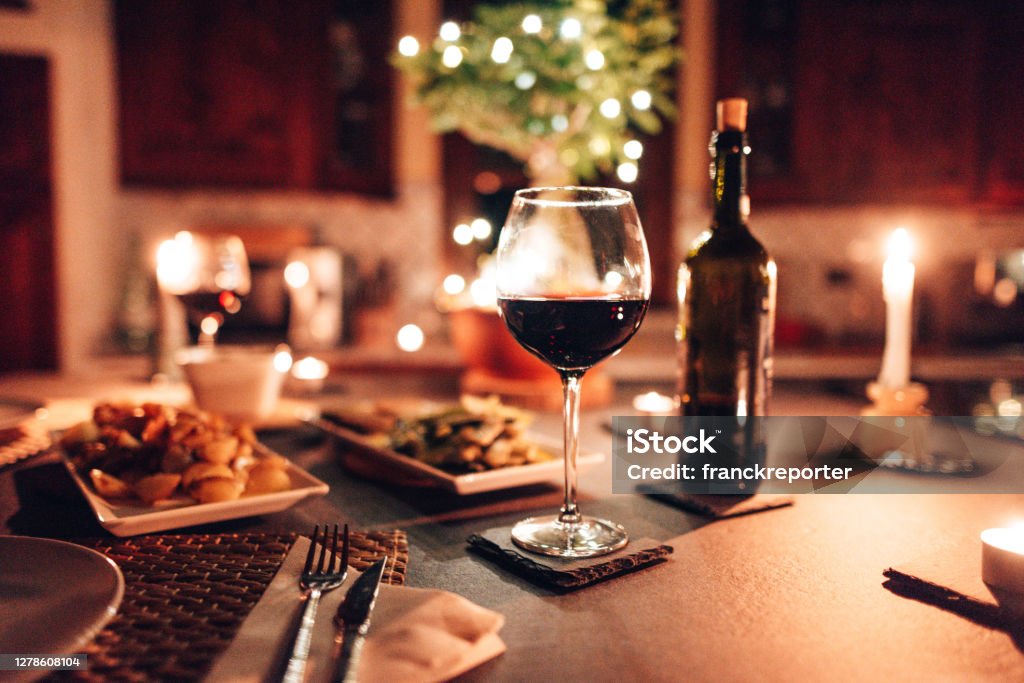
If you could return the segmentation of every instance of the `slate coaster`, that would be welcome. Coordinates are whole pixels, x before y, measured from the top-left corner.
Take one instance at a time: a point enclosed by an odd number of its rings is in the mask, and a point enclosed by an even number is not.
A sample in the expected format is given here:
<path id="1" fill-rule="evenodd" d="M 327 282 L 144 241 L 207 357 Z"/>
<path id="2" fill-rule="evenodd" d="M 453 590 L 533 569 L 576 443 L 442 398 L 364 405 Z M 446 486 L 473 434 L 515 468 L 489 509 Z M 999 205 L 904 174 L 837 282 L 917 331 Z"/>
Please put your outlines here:
<path id="1" fill-rule="evenodd" d="M 689 512 L 712 519 L 724 519 L 763 512 L 791 506 L 795 501 L 794 496 L 783 494 L 757 494 L 750 496 L 695 494 L 679 493 L 653 493 L 647 494 L 651 497 Z"/>
<path id="2" fill-rule="evenodd" d="M 1024 622 L 1005 608 L 1001 606 L 981 578 L 981 548 L 977 547 L 974 562 L 965 562 L 963 558 L 964 550 L 960 547 L 953 549 L 947 548 L 940 552 L 920 558 L 895 568 L 889 567 L 882 573 L 888 580 L 882 584 L 886 589 L 895 594 L 943 609 L 982 626 L 1007 632 L 1018 641 L 1024 633 Z"/>
<path id="3" fill-rule="evenodd" d="M 470 536 L 467 540 L 472 550 L 536 584 L 565 591 L 574 590 L 664 561 L 673 552 L 673 548 L 648 538 L 632 540 L 621 550 L 605 555 L 589 558 L 560 558 L 527 552 L 514 545 L 511 539 L 511 527 L 498 527 Z"/>

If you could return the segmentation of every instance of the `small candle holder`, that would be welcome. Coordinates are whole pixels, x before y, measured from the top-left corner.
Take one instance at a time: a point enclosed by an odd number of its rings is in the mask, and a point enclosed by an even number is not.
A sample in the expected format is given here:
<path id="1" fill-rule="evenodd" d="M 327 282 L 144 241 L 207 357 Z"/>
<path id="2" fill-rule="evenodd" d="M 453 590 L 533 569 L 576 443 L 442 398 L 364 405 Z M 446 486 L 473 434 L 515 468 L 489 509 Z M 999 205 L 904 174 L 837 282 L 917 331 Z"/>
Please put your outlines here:
<path id="1" fill-rule="evenodd" d="M 910 383 L 898 388 L 888 387 L 879 382 L 870 382 L 867 387 L 867 396 L 874 402 L 860 411 L 863 417 L 916 417 L 909 424 L 897 419 L 890 429 L 894 430 L 894 436 L 901 433 L 906 439 L 897 446 L 881 443 L 888 440 L 879 438 L 875 463 L 881 467 L 919 472 L 940 472 L 940 462 L 932 452 L 928 431 L 928 419 L 923 419 L 931 414 L 925 406 L 929 395 L 926 386 L 918 383 Z"/>
<path id="2" fill-rule="evenodd" d="M 878 382 L 870 382 L 867 387 L 867 396 L 873 403 L 860 411 L 862 416 L 926 416 L 932 414 L 925 407 L 929 394 L 927 388 L 921 383 L 911 383 L 899 388 L 893 388 L 884 386 Z"/>
<path id="3" fill-rule="evenodd" d="M 861 410 L 861 417 L 915 418 L 906 422 L 898 420 L 888 428 L 897 435 L 902 434 L 906 437 L 899 447 L 885 447 L 879 446 L 872 457 L 878 466 L 888 468 L 926 474 L 961 475 L 974 471 L 975 463 L 969 456 L 959 457 L 934 453 L 932 449 L 929 431 L 931 427 L 931 411 L 925 407 L 929 394 L 924 384 L 910 383 L 900 388 L 887 387 L 877 382 L 870 382 L 867 387 L 867 396 L 873 403 Z"/>

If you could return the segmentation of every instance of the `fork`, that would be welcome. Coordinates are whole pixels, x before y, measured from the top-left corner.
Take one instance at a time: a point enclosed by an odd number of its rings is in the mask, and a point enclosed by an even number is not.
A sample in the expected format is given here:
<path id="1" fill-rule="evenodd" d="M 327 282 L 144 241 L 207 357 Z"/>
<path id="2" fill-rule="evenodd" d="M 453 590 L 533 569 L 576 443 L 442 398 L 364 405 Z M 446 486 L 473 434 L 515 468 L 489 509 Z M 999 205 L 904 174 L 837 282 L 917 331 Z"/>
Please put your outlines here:
<path id="1" fill-rule="evenodd" d="M 328 527 L 324 524 L 319 555 L 314 569 L 314 557 L 316 553 L 319 525 L 315 525 L 299 583 L 306 600 L 299 628 L 296 634 L 291 654 L 283 679 L 284 683 L 302 683 L 308 659 L 313 629 L 320 600 L 323 593 L 330 591 L 342 585 L 347 575 L 349 554 L 349 526 L 344 525 L 340 564 L 338 568 L 338 545 L 339 527 L 335 523 L 330 545 L 330 560 L 326 563 Z"/>

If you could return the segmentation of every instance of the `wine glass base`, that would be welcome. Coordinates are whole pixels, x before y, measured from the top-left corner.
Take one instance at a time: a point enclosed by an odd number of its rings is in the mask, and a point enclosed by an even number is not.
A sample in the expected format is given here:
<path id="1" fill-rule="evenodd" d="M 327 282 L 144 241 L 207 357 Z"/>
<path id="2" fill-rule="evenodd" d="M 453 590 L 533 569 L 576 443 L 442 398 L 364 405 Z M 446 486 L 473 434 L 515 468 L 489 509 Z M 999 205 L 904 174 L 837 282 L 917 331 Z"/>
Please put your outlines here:
<path id="1" fill-rule="evenodd" d="M 565 557 L 592 557 L 607 554 L 624 547 L 628 541 L 628 534 L 622 526 L 610 521 L 589 517 L 582 517 L 579 523 L 569 524 L 560 521 L 558 515 L 551 515 L 540 517 L 532 517 L 519 522 L 511 529 L 512 541 L 518 546 L 528 551 L 546 555 Z"/>

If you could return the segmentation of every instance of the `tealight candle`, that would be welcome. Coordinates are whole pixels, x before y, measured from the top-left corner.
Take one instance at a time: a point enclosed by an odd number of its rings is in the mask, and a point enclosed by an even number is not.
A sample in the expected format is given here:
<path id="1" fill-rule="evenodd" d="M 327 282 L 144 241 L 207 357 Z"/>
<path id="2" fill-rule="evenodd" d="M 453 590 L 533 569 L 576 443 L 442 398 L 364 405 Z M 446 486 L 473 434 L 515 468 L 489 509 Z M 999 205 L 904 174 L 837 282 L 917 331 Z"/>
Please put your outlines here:
<path id="1" fill-rule="evenodd" d="M 327 363 L 311 356 L 307 356 L 295 362 L 292 369 L 291 373 L 296 385 L 307 391 L 312 392 L 318 391 L 322 389 L 326 378 L 329 372 L 329 368 Z"/>
<path id="2" fill-rule="evenodd" d="M 910 377 L 911 322 L 912 301 L 915 273 L 914 263 L 910 259 L 911 242 L 909 234 L 905 228 L 897 228 L 890 237 L 888 256 L 883 268 L 883 291 L 887 309 L 886 322 L 886 338 L 882 366 L 878 381 L 883 388 L 898 389 L 908 386 Z"/>
<path id="3" fill-rule="evenodd" d="M 1024 524 L 1008 528 L 990 528 L 982 532 L 982 579 L 993 593 L 999 603 L 1016 612 L 1020 612 L 1024 602 Z"/>
<path id="4" fill-rule="evenodd" d="M 675 403 L 673 398 L 669 396 L 663 395 L 655 391 L 651 391 L 646 393 L 638 395 L 633 398 L 632 405 L 635 411 L 644 415 L 668 415 L 674 412 L 675 408 Z"/>

